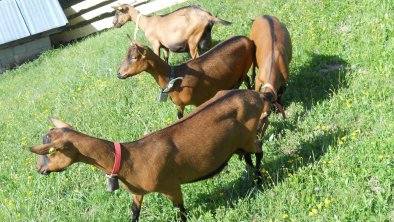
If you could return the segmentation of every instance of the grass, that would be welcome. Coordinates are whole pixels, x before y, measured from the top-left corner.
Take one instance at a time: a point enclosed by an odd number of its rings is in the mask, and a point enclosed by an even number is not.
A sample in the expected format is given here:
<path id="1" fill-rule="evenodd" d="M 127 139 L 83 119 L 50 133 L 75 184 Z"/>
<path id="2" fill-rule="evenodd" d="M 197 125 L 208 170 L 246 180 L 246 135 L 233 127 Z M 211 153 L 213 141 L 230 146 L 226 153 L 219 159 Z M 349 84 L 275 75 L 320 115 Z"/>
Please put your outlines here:
<path id="1" fill-rule="evenodd" d="M 234 157 L 223 172 L 212 179 L 182 186 L 189 221 L 394 221 L 394 156 L 393 152 L 394 136 L 394 80 L 393 76 L 394 62 L 394 5 L 392 0 L 354 1 L 350 0 L 314 1 L 309 0 L 285 1 L 247 1 L 226 0 L 219 3 L 203 0 L 187 2 L 183 5 L 198 3 L 219 17 L 234 22 L 231 26 L 214 25 L 213 38 L 218 42 L 232 35 L 248 35 L 251 24 L 249 19 L 264 14 L 275 15 L 287 25 L 293 41 L 293 58 L 288 89 L 283 98 L 288 118 L 283 120 L 279 114 L 274 114 L 264 142 L 264 182 L 262 187 L 253 186 L 253 180 L 244 163 Z M 158 103 L 155 99 L 159 89 L 153 79 L 147 73 L 122 81 L 116 78 L 116 71 L 129 43 L 125 33 L 132 33 L 134 25 L 129 24 L 120 29 L 112 29 L 63 47 L 46 52 L 36 60 L 0 75 L 0 221 L 125 221 L 130 219 L 131 197 L 124 189 L 109 194 L 105 190 L 105 175 L 88 165 L 76 164 L 66 171 L 44 177 L 35 172 L 35 156 L 27 151 L 27 147 L 41 143 L 41 138 L 51 126 L 47 119 L 48 115 L 57 117 L 72 125 L 81 132 L 115 141 L 132 141 L 145 134 L 162 128 L 176 120 L 176 107 L 171 103 Z M 168 200 L 160 194 L 151 194 L 146 197 L 141 214 L 141 221 L 172 221 L 176 212 Z M 170 61 L 177 65 L 190 57 L 182 54 L 171 54 Z M 137 38 L 144 43 L 148 43 L 141 31 Z M 179 6 L 174 6 L 164 12 L 172 11 Z"/>

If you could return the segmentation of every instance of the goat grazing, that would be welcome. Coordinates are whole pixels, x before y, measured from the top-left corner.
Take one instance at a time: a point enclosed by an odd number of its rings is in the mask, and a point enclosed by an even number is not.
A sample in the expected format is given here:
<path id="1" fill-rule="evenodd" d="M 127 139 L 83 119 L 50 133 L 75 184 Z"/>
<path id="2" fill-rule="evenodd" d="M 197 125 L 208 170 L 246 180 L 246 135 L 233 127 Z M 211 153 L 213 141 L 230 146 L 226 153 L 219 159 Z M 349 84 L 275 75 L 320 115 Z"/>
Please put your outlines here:
<path id="1" fill-rule="evenodd" d="M 50 130 L 44 137 L 44 144 L 31 147 L 30 151 L 39 155 L 37 167 L 39 173 L 44 174 L 61 171 L 76 162 L 82 162 L 95 166 L 108 175 L 115 174 L 129 192 L 133 194 L 132 221 L 138 221 L 144 195 L 153 192 L 158 192 L 167 196 L 181 213 L 181 221 L 186 221 L 186 212 L 184 206 L 181 189 L 181 184 L 193 182 L 209 178 L 220 172 L 234 153 L 241 155 L 256 153 L 262 154 L 262 151 L 256 140 L 257 127 L 259 123 L 259 118 L 262 112 L 264 100 L 271 99 L 271 95 L 249 90 L 220 91 L 215 97 L 203 104 L 188 115 L 169 126 L 161 130 L 149 134 L 133 142 L 121 143 L 114 143 L 83 134 L 75 130 L 69 125 L 59 120 L 51 119 L 56 128 Z M 259 167 L 256 163 L 256 173 L 260 172 Z"/>
<path id="2" fill-rule="evenodd" d="M 252 66 L 252 79 L 255 79 L 254 86 L 255 90 L 269 93 L 273 96 L 273 101 L 265 101 L 262 115 L 261 115 L 259 123 L 258 131 L 261 136 L 264 135 L 269 123 L 268 118 L 271 112 L 271 103 L 274 103 L 275 105 L 282 114 L 283 118 L 285 118 L 285 112 L 279 102 L 281 96 L 285 89 L 285 85 L 288 78 L 289 70 L 289 66 L 292 56 L 292 47 L 289 33 L 285 26 L 275 17 L 273 16 L 264 15 L 264 16 L 257 18 L 253 23 L 251 31 L 250 38 L 254 43 L 255 47 L 255 60 Z M 261 158 L 260 154 L 256 154 L 256 165 L 260 165 Z M 251 154 L 245 154 L 245 159 L 249 164 L 251 161 Z M 256 77 L 255 75 L 255 71 L 256 66 L 260 69 Z M 260 147 L 262 145 L 260 139 Z"/>
<path id="3" fill-rule="evenodd" d="M 186 105 L 193 105 L 197 106 L 211 98 L 220 90 L 226 90 L 238 88 L 241 84 L 243 80 L 249 89 L 251 89 L 247 73 L 253 62 L 254 48 L 252 41 L 248 38 L 243 36 L 235 36 L 217 45 L 204 54 L 200 57 L 189 61 L 177 66 L 170 66 L 152 52 L 149 48 L 134 41 L 129 47 L 126 55 L 118 71 L 118 78 L 123 79 L 140 73 L 146 71 L 152 75 L 162 90 L 162 93 L 168 94 L 171 98 L 172 102 L 178 106 L 178 118 L 182 118 L 184 109 Z M 181 77 L 182 81 L 175 81 L 180 79 Z"/>
<path id="4" fill-rule="evenodd" d="M 255 65 L 260 69 L 255 80 L 254 87 L 256 91 L 262 90 L 269 91 L 275 96 L 275 105 L 285 118 L 285 114 L 281 105 L 279 104 L 280 98 L 285 89 L 286 82 L 289 74 L 289 64 L 292 58 L 292 47 L 289 33 L 285 26 L 275 17 L 273 16 L 264 15 L 264 16 L 257 18 L 253 23 L 250 35 L 250 39 L 254 42 L 256 49 L 256 61 L 253 65 L 252 69 L 255 69 Z M 265 111 L 268 111 L 268 104 L 267 106 Z"/>
<path id="5" fill-rule="evenodd" d="M 151 44 L 156 55 L 160 55 L 160 49 L 164 48 L 164 60 L 168 63 L 169 50 L 180 53 L 189 51 L 192 58 L 195 58 L 199 56 L 199 49 L 210 48 L 212 44 L 211 30 L 215 23 L 220 23 L 226 25 L 230 25 L 230 22 L 214 17 L 211 13 L 198 6 L 188 6 L 180 8 L 166 15 L 148 16 L 143 15 L 132 6 L 125 4 L 118 6 L 112 6 L 116 11 L 113 21 L 114 26 L 120 27 L 128 21 L 132 21 L 136 23 L 137 29 L 139 28 L 144 32 L 146 37 Z"/>

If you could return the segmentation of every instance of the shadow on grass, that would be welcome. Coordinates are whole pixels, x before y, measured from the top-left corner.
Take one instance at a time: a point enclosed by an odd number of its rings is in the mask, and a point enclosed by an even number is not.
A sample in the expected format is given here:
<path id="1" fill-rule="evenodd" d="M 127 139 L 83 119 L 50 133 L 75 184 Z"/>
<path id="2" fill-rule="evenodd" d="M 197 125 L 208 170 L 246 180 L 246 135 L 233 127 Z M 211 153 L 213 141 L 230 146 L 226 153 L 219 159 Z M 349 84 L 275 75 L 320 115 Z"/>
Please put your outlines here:
<path id="1" fill-rule="evenodd" d="M 276 186 L 292 174 L 296 173 L 298 169 L 305 166 L 313 163 L 317 161 L 326 153 L 329 146 L 334 146 L 338 140 L 339 137 L 346 132 L 339 130 L 322 133 L 304 142 L 299 146 L 302 148 L 289 155 L 282 155 L 272 161 L 265 163 L 263 166 L 266 172 L 263 171 L 264 178 L 262 186 L 254 186 L 254 178 L 252 170 L 249 170 L 234 181 L 227 184 L 223 187 L 209 193 L 202 193 L 197 196 L 195 200 L 191 202 L 190 209 L 199 206 L 205 211 L 208 211 L 222 207 L 233 207 L 233 203 L 237 203 L 240 198 L 252 198 L 259 193 L 257 190 L 266 191 L 271 189 Z"/>
<path id="2" fill-rule="evenodd" d="M 338 56 L 336 55 L 325 55 L 312 53 L 310 56 L 311 59 L 302 66 L 296 69 L 295 73 L 291 70 L 287 89 L 283 96 L 282 102 L 285 107 L 294 102 L 301 102 L 306 110 L 308 110 L 318 102 L 329 98 L 331 93 L 337 91 L 341 88 L 347 88 L 348 84 L 345 78 L 350 69 L 349 64 Z"/>

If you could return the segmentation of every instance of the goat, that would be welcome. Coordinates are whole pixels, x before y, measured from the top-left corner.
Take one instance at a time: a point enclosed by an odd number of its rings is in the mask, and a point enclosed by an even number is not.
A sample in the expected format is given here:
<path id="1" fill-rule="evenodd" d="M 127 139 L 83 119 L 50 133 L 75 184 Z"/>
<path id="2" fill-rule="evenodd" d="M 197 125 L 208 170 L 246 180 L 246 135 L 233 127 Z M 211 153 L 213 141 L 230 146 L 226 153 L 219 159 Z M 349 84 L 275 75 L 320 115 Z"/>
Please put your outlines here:
<path id="1" fill-rule="evenodd" d="M 269 91 L 275 95 L 275 104 L 285 118 L 285 114 L 281 105 L 279 104 L 280 98 L 285 89 L 286 82 L 289 74 L 289 64 L 292 58 L 292 46 L 290 36 L 287 29 L 276 17 L 265 15 L 264 16 L 257 18 L 253 23 L 250 35 L 250 39 L 254 42 L 256 48 L 255 61 L 252 66 L 252 70 L 257 66 L 259 70 L 257 77 L 254 76 L 255 72 L 253 72 L 252 79 L 255 79 L 254 88 L 257 91 L 262 90 Z M 269 111 L 267 107 L 265 111 Z"/>
<path id="2" fill-rule="evenodd" d="M 205 53 L 200 57 L 176 66 L 171 66 L 166 63 L 156 55 L 147 47 L 135 41 L 129 46 L 127 53 L 118 71 L 118 78 L 123 79 L 140 73 L 146 71 L 151 74 L 158 84 L 171 98 L 172 102 L 178 106 L 178 118 L 182 117 L 186 105 L 193 105 L 197 106 L 211 98 L 220 90 L 234 89 L 239 87 L 243 80 L 249 89 L 251 89 L 247 73 L 253 61 L 254 49 L 253 43 L 249 38 L 242 36 L 235 36 L 217 45 Z M 174 81 L 182 77 L 183 80 L 174 82 Z"/>
<path id="3" fill-rule="evenodd" d="M 258 18 L 253 22 L 250 35 L 250 38 L 253 42 L 255 46 L 255 60 L 252 65 L 252 79 L 255 80 L 253 88 L 257 91 L 263 91 L 272 94 L 273 100 L 271 101 L 265 101 L 263 111 L 263 113 L 260 118 L 258 130 L 261 136 L 264 135 L 269 123 L 268 118 L 271 112 L 271 103 L 274 103 L 285 119 L 285 112 L 279 102 L 281 96 L 285 89 L 285 85 L 289 74 L 289 64 L 292 58 L 292 47 L 289 33 L 285 26 L 274 16 L 265 15 Z M 260 165 L 261 159 L 260 155 L 256 153 L 256 166 Z M 251 163 L 251 154 L 245 154 L 245 160 L 249 163 Z M 260 69 L 257 76 L 255 76 L 255 70 L 256 66 Z M 260 146 L 262 146 L 261 139 L 260 141 Z"/>
<path id="4" fill-rule="evenodd" d="M 144 195 L 153 192 L 158 192 L 167 196 L 181 213 L 181 221 L 186 221 L 186 212 L 183 201 L 181 189 L 181 184 L 194 182 L 212 177 L 223 169 L 233 154 L 246 154 L 257 153 L 262 155 L 261 147 L 256 140 L 257 129 L 265 100 L 272 99 L 272 95 L 249 90 L 219 91 L 216 96 L 203 104 L 191 113 L 166 128 L 149 134 L 135 141 L 115 145 L 115 155 L 114 151 L 114 143 L 83 134 L 75 130 L 69 125 L 59 120 L 51 118 L 56 128 L 52 129 L 44 136 L 48 142 L 30 148 L 30 151 L 39 155 L 37 167 L 39 173 L 46 175 L 52 172 L 61 171 L 76 162 L 81 162 L 95 166 L 105 173 L 110 174 L 114 172 L 115 165 L 119 166 L 117 176 L 127 190 L 133 194 L 132 221 L 138 221 Z M 260 173 L 260 166 L 256 165 L 256 174 Z M 116 150 L 116 146 L 120 147 L 120 152 Z M 116 152 L 121 153 L 120 159 Z"/>
<path id="5" fill-rule="evenodd" d="M 156 55 L 160 55 L 160 49 L 164 48 L 164 60 L 168 63 L 169 50 L 179 53 L 189 51 L 192 58 L 197 58 L 199 55 L 199 49 L 210 48 L 212 44 L 211 30 L 215 23 L 220 23 L 225 25 L 229 25 L 232 23 L 215 17 L 209 12 L 199 6 L 188 6 L 180 8 L 166 15 L 146 16 L 142 14 L 132 6 L 125 4 L 118 6 L 112 6 L 116 11 L 113 21 L 114 26 L 120 27 L 128 21 L 132 21 L 136 23 L 136 28 L 140 28 L 144 32 L 146 37 L 151 44 Z"/>

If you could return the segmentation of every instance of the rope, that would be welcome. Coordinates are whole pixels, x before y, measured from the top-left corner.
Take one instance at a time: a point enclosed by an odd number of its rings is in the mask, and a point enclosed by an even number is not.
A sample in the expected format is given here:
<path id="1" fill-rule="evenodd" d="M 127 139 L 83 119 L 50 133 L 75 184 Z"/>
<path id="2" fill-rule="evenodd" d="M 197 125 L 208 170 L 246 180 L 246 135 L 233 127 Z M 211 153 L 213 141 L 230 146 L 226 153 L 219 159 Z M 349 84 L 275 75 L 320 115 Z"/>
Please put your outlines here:
<path id="1" fill-rule="evenodd" d="M 134 33 L 134 40 L 136 40 L 137 33 L 139 29 L 139 21 L 141 17 L 142 14 L 140 12 L 137 17 L 136 26 Z"/>

